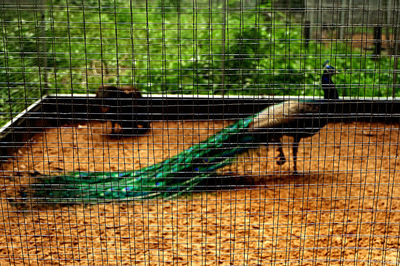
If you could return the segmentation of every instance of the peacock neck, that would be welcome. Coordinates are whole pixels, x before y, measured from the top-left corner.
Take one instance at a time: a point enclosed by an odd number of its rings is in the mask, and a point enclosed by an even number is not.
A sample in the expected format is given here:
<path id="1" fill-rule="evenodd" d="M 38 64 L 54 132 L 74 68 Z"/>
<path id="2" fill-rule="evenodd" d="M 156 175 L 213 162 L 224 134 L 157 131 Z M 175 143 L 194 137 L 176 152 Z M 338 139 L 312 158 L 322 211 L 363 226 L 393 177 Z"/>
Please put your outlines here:
<path id="1" fill-rule="evenodd" d="M 324 99 L 338 99 L 339 97 L 338 92 L 331 78 L 331 75 L 325 74 L 323 74 L 322 79 L 322 88 L 324 92 Z"/>

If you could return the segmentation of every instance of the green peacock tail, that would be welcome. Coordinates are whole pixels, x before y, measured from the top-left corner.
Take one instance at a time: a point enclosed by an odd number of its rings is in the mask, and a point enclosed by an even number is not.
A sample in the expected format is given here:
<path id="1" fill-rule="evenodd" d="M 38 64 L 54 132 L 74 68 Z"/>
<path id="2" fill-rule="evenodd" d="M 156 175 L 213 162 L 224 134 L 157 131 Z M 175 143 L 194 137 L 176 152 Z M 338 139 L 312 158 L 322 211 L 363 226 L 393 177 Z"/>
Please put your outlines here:
<path id="1" fill-rule="evenodd" d="M 248 127 L 253 120 L 254 116 L 239 120 L 220 131 L 206 140 L 185 150 L 179 154 L 164 161 L 138 170 L 123 172 L 74 172 L 67 175 L 43 177 L 40 183 L 35 184 L 33 188 L 33 195 L 36 199 L 44 202 L 63 203 L 95 203 L 118 200 L 135 200 L 159 197 L 169 197 L 176 196 L 186 191 L 191 190 L 206 178 L 215 175 L 216 170 L 233 162 L 234 156 L 254 147 L 254 134 L 249 133 Z"/>

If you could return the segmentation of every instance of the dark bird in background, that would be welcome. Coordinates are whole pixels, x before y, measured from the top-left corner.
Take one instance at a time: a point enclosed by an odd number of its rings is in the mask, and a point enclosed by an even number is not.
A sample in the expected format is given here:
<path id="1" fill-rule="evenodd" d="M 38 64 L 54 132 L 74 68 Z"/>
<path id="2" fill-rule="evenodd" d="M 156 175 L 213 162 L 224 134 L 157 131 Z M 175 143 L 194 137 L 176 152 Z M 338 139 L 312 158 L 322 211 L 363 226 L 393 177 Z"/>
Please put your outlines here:
<path id="1" fill-rule="evenodd" d="M 106 119 L 111 121 L 112 125 L 111 134 L 113 136 L 119 135 L 120 136 L 131 136 L 146 133 L 150 126 L 148 118 L 144 113 L 138 114 L 137 115 L 139 102 L 138 101 L 142 96 L 139 90 L 131 86 L 123 86 L 119 87 L 111 86 L 100 86 L 96 93 L 96 97 L 101 99 L 101 104 L 100 109 L 102 113 L 104 113 Z M 116 128 L 118 124 L 121 128 Z"/>
<path id="2" fill-rule="evenodd" d="M 322 87 L 324 94 L 324 100 L 320 101 L 314 100 L 293 100 L 287 101 L 268 107 L 258 115 L 250 126 L 251 130 L 257 133 L 259 140 L 267 145 L 272 142 L 278 143 L 278 159 L 277 164 L 281 165 L 285 163 L 286 159 L 283 152 L 281 139 L 283 135 L 293 137 L 292 149 L 293 155 L 293 162 L 294 166 L 293 173 L 297 175 L 297 155 L 300 141 L 304 138 L 313 136 L 315 134 L 328 123 L 327 114 L 328 113 L 327 104 L 330 100 L 337 100 L 339 96 L 331 77 L 337 73 L 334 67 L 330 65 L 328 60 L 323 64 L 324 69 L 321 81 Z"/>
<path id="3" fill-rule="evenodd" d="M 191 190 L 205 179 L 217 175 L 216 170 L 230 164 L 235 160 L 235 156 L 263 144 L 267 145 L 273 141 L 280 141 L 281 136 L 286 135 L 294 137 L 293 154 L 295 165 L 294 171 L 297 172 L 296 159 L 299 142 L 302 138 L 314 135 L 327 123 L 327 119 L 320 119 L 319 111 L 325 108 L 324 101 L 297 101 L 293 100 L 270 106 L 259 113 L 237 121 L 200 143 L 191 147 L 175 156 L 156 164 L 136 170 L 121 172 L 75 172 L 60 176 L 43 176 L 40 182 L 35 184 L 32 188 L 33 197 L 38 201 L 44 203 L 99 203 L 107 201 L 124 200 L 135 200 L 162 197 L 166 198 L 176 196 Z M 325 99 L 338 98 L 331 77 L 335 73 L 335 69 L 326 63 L 322 81 Z M 281 150 L 282 161 L 285 157 Z"/>

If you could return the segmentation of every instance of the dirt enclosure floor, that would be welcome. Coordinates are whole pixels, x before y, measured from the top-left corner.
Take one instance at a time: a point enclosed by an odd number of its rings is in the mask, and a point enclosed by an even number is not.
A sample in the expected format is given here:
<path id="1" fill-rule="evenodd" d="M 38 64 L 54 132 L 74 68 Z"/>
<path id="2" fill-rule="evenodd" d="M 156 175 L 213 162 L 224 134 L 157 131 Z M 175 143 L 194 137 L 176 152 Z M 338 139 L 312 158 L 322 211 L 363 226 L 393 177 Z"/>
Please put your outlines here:
<path id="1" fill-rule="evenodd" d="M 36 181 L 34 173 L 53 174 L 75 171 L 122 171 L 136 169 L 161 161 L 180 152 L 226 126 L 225 121 L 175 122 L 152 122 L 152 131 L 138 138 L 110 139 L 105 134 L 110 131 L 110 123 L 92 123 L 48 129 L 44 133 L 34 136 L 2 169 L 0 231 L 0 264 L 4 264 L 131 265 L 187 265 L 264 265 L 269 264 L 335 265 L 345 263 L 365 265 L 396 264 L 400 263 L 400 193 L 399 126 L 362 122 L 329 124 L 316 135 L 301 142 L 298 160 L 300 175 L 291 175 L 293 165 L 288 144 L 283 148 L 290 161 L 280 167 L 276 163 L 276 147 L 261 147 L 239 156 L 236 163 L 219 171 L 232 181 L 233 187 L 193 193 L 169 200 L 161 199 L 93 205 L 51 206 L 38 206 L 30 204 L 16 204 L 23 188 Z M 291 143 L 288 137 L 284 142 Z"/>

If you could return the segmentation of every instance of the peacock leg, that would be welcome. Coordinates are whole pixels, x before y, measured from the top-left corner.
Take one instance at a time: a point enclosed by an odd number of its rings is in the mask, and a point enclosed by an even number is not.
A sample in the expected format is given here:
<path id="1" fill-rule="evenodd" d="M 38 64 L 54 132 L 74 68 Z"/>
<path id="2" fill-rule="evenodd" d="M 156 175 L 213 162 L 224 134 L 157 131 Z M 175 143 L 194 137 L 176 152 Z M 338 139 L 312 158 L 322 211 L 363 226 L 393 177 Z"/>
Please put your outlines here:
<path id="1" fill-rule="evenodd" d="M 115 134 L 115 130 L 116 122 L 114 121 L 112 121 L 112 124 L 111 127 L 112 125 L 111 132 L 112 135 Z"/>
<path id="2" fill-rule="evenodd" d="M 302 139 L 296 136 L 294 139 L 294 141 L 292 145 L 293 157 L 293 161 L 294 167 L 293 174 L 296 175 L 298 174 L 297 169 L 297 156 L 299 145 L 300 140 Z"/>
<path id="3" fill-rule="evenodd" d="M 286 158 L 284 154 L 281 140 L 280 138 L 278 141 L 278 147 L 277 151 L 279 152 L 278 156 L 276 157 L 277 161 L 276 160 L 277 165 L 282 165 L 286 162 Z"/>

